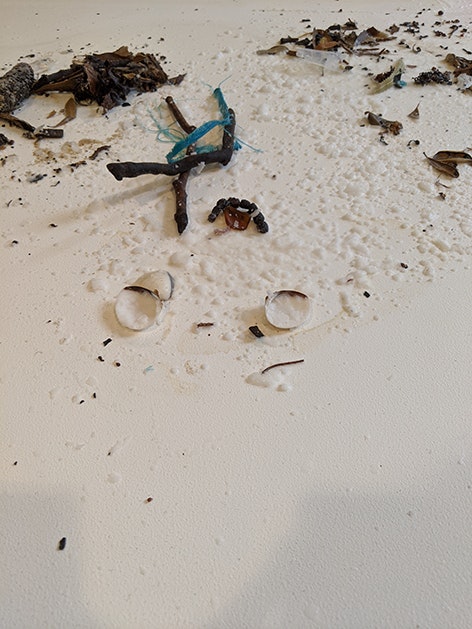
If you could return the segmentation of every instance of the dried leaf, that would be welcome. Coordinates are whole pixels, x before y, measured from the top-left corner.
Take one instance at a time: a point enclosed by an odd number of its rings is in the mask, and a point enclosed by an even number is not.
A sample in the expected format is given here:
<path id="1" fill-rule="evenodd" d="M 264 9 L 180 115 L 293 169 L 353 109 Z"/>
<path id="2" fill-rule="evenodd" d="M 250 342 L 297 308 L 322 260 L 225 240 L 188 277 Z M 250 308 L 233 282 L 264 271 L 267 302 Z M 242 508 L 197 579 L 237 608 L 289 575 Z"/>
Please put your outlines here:
<path id="1" fill-rule="evenodd" d="M 380 115 L 375 114 L 371 112 L 365 112 L 368 122 L 373 125 L 377 125 L 382 127 L 388 132 L 390 132 L 395 135 L 399 134 L 403 127 L 399 121 L 390 121 L 385 119 Z"/>
<path id="2" fill-rule="evenodd" d="M 472 156 L 466 152 L 458 151 L 438 151 L 432 158 L 443 163 L 451 163 L 455 164 L 460 163 L 468 163 L 472 165 Z"/>
<path id="3" fill-rule="evenodd" d="M 408 117 L 415 119 L 418 119 L 420 115 L 419 110 L 419 104 L 418 104 L 413 111 L 408 114 Z"/>
<path id="4" fill-rule="evenodd" d="M 472 75 L 472 60 L 460 57 L 452 53 L 447 54 L 445 59 L 448 63 L 456 68 L 453 75 L 457 76 L 461 74 L 467 74 Z"/>
<path id="5" fill-rule="evenodd" d="M 433 168 L 443 173 L 455 178 L 459 177 L 459 173 L 457 169 L 457 164 L 454 162 L 447 163 L 428 156 L 424 153 L 423 153 L 426 158 Z"/>
<path id="6" fill-rule="evenodd" d="M 63 112 L 65 116 L 61 121 L 53 127 L 58 127 L 62 126 L 76 117 L 77 105 L 74 97 L 69 98 L 64 107 Z"/>
<path id="7" fill-rule="evenodd" d="M 287 53 L 289 50 L 288 46 L 282 45 L 275 45 L 271 47 L 271 48 L 263 50 L 257 50 L 256 54 L 261 55 L 274 55 L 283 52 Z"/>

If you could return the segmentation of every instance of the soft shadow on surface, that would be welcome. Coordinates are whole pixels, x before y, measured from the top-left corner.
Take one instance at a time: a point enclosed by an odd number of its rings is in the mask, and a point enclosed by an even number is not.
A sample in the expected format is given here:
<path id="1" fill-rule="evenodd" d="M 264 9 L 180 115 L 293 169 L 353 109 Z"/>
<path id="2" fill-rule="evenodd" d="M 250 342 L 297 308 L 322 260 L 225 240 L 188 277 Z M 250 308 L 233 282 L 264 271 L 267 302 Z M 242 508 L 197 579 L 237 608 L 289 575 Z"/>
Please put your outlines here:
<path id="1" fill-rule="evenodd" d="M 258 577 L 249 582 L 223 613 L 204 625 L 206 629 L 271 628 L 373 629 L 379 628 L 446 629 L 469 628 L 472 615 L 472 529 L 469 524 L 472 502 L 472 487 L 465 478 L 456 484 L 455 492 L 445 484 L 413 493 L 403 492 L 373 495 L 342 491 L 328 495 L 311 494 L 301 506 L 298 520 L 285 536 L 274 543 L 270 541 L 269 559 L 260 569 Z"/>
<path id="2" fill-rule="evenodd" d="M 62 493 L 26 492 L 19 488 L 0 494 L 0 555 L 2 563 L 0 585 L 0 626 L 7 629 L 46 627 L 94 628 L 100 626 L 90 615 L 82 598 L 84 573 L 80 548 L 77 502 Z M 64 536 L 67 540 L 64 550 L 58 550 L 58 543 Z"/>

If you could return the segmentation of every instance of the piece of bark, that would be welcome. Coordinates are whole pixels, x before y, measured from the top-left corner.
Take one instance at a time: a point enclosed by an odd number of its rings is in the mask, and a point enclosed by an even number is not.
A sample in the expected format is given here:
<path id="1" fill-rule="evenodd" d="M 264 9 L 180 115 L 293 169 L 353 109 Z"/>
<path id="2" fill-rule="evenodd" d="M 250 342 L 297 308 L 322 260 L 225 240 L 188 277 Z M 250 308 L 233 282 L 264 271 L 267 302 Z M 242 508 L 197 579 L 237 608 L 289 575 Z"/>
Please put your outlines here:
<path id="1" fill-rule="evenodd" d="M 34 81 L 34 73 L 32 68 L 28 63 L 21 62 L 16 65 L 4 75 L 0 79 L 0 113 L 9 113 L 13 111 L 20 105 L 22 101 L 30 95 Z"/>

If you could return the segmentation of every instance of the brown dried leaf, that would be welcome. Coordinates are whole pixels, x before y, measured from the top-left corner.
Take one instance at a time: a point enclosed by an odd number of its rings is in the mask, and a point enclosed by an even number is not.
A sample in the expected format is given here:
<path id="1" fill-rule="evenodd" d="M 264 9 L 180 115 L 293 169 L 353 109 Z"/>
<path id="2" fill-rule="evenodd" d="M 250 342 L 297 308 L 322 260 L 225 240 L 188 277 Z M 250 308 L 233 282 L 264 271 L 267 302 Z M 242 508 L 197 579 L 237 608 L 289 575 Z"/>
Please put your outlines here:
<path id="1" fill-rule="evenodd" d="M 415 119 L 418 119 L 420 115 L 419 110 L 419 104 L 418 104 L 413 111 L 408 114 L 408 117 Z"/>
<path id="2" fill-rule="evenodd" d="M 423 153 L 426 158 L 432 167 L 441 172 L 455 178 L 459 177 L 459 173 L 457 169 L 457 164 L 454 162 L 447 163 L 428 156 L 424 153 Z"/>
<path id="3" fill-rule="evenodd" d="M 466 152 L 458 151 L 438 151 L 432 158 L 443 163 L 451 163 L 455 164 L 460 163 L 468 163 L 472 165 L 472 156 Z"/>

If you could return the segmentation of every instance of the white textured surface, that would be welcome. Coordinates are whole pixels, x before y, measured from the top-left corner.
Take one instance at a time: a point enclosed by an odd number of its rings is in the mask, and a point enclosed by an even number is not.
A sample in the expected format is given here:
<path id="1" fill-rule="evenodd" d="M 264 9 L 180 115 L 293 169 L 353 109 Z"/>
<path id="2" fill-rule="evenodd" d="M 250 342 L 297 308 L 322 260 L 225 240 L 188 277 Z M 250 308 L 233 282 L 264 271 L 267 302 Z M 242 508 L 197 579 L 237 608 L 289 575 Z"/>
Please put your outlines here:
<path id="1" fill-rule="evenodd" d="M 441 189 L 422 152 L 471 147 L 471 98 L 454 87 L 415 86 L 411 77 L 441 63 L 445 45 L 458 54 L 472 46 L 469 32 L 462 40 L 432 37 L 431 24 L 437 19 L 460 19 L 470 31 L 472 16 L 465 2 L 435 2 L 419 17 L 429 37 L 419 42 L 406 33 L 397 34 L 423 49 L 417 56 L 388 42 L 392 53 L 378 63 L 370 58 L 355 59 L 351 73 L 320 75 L 319 68 L 300 59 L 255 55 L 285 36 L 303 33 L 302 18 L 321 28 L 352 17 L 361 28 L 414 20 L 420 2 L 405 4 L 357 2 L 293 2 L 285 9 L 257 0 L 253 2 L 157 3 L 7 3 L 0 26 L 0 66 L 6 69 L 29 52 L 37 74 L 67 67 L 75 53 L 112 50 L 121 45 L 166 56 L 169 75 L 188 73 L 180 86 L 130 98 L 131 105 L 100 116 L 93 107 L 79 108 L 77 119 L 65 125 L 65 140 L 30 142 L 9 129 L 2 129 L 16 144 L 0 154 L 2 265 L 2 400 L 0 524 L 0 626 L 8 627 L 166 628 L 171 627 L 350 627 L 469 627 L 471 620 L 472 388 L 470 378 L 471 334 L 472 168 L 460 164 L 460 177 Z M 209 87 L 221 86 L 237 117 L 237 136 L 261 153 L 245 146 L 225 169 L 211 167 L 189 180 L 189 230 L 177 237 L 170 179 L 149 176 L 116 182 L 104 166 L 109 160 L 163 160 L 169 145 L 157 143 L 150 114 L 169 93 L 197 125 L 216 112 Z M 167 269 L 175 279 L 175 290 L 161 325 L 151 332 L 128 333 L 114 320 L 114 301 L 121 288 L 152 269 Z M 286 288 L 304 291 L 315 303 L 311 325 L 294 332 L 274 333 L 263 317 L 266 293 Z M 217 235 L 206 217 L 218 198 L 243 196 L 259 204 L 271 231 L 260 235 L 254 228 Z M 367 71 L 384 72 L 399 55 L 418 68 L 406 70 L 407 87 L 371 95 Z M 68 100 L 63 94 L 29 99 L 17 114 L 36 124 Z M 402 132 L 379 143 L 377 126 L 362 126 L 366 110 L 403 122 Z M 67 165 L 81 160 L 105 143 L 112 149 L 73 171 Z M 304 363 L 259 372 L 273 363 L 304 358 Z M 258 340 L 247 329 L 256 323 L 268 335 Z M 420 103 L 420 120 L 406 117 Z M 27 181 L 35 174 L 48 174 L 35 184 Z M 67 548 L 55 550 L 64 535 Z"/>

